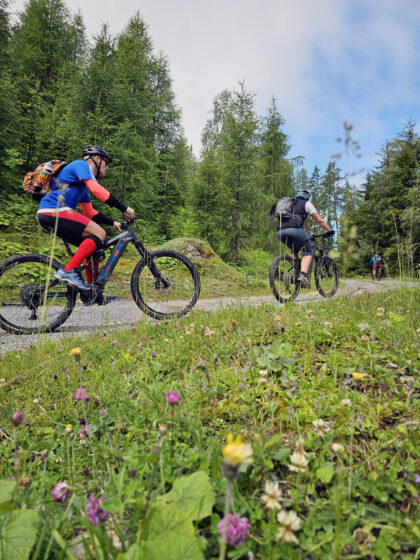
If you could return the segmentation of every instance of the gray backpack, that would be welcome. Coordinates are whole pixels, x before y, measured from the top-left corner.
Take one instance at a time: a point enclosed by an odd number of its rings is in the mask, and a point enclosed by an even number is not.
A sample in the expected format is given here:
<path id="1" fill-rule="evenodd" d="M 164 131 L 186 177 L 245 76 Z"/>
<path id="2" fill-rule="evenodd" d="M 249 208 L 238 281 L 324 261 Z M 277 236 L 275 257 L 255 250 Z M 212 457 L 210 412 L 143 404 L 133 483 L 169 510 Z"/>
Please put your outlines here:
<path id="1" fill-rule="evenodd" d="M 294 209 L 296 201 L 295 197 L 285 197 L 280 199 L 277 203 L 273 205 L 270 211 L 269 216 L 270 223 L 273 225 L 275 217 L 281 222 L 288 219 L 292 219 L 294 216 Z"/>

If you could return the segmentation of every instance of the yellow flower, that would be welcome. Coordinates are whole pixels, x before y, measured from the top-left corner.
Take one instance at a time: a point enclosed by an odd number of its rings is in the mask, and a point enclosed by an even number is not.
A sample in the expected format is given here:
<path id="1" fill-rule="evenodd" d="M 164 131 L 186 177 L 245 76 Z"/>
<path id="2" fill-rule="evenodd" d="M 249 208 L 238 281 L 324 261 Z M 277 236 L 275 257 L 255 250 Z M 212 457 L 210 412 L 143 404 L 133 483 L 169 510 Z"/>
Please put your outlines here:
<path id="1" fill-rule="evenodd" d="M 76 357 L 80 355 L 81 351 L 82 350 L 78 347 L 73 348 L 70 352 L 70 355 L 76 356 Z"/>
<path id="2" fill-rule="evenodd" d="M 244 462 L 251 463 L 252 450 L 251 446 L 242 442 L 241 435 L 238 435 L 235 440 L 232 434 L 230 432 L 227 437 L 227 444 L 223 447 L 222 452 L 224 459 L 225 463 L 231 466 L 237 466 L 241 463 Z"/>
<path id="3" fill-rule="evenodd" d="M 353 379 L 358 380 L 362 380 L 367 375 L 366 373 L 354 372 L 352 374 Z"/>
<path id="4" fill-rule="evenodd" d="M 127 359 L 130 358 L 130 354 L 127 352 L 124 357 Z"/>
<path id="5" fill-rule="evenodd" d="M 72 428 L 72 425 L 71 424 L 67 424 L 65 428 L 67 433 L 71 432 Z"/>

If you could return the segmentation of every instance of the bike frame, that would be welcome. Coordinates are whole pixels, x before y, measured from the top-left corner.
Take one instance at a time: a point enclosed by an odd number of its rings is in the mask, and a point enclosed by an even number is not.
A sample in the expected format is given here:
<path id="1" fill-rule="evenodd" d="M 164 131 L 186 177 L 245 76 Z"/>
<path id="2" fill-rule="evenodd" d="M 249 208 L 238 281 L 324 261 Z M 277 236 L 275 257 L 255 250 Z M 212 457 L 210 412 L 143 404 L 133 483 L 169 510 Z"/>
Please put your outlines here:
<path id="1" fill-rule="evenodd" d="M 96 280 L 92 286 L 103 291 L 106 284 L 120 259 L 124 253 L 129 243 L 133 243 L 142 258 L 146 259 L 147 264 L 153 275 L 158 280 L 164 280 L 157 266 L 150 257 L 150 253 L 145 247 L 143 243 L 137 236 L 133 230 L 127 225 L 127 230 L 112 238 L 104 242 L 100 250 L 109 250 L 114 244 L 115 246 L 104 266 L 101 269 Z M 65 246 L 69 255 L 73 255 L 72 251 L 67 241 L 63 240 Z M 50 283 L 50 287 L 54 286 L 60 282 L 54 279 Z"/>

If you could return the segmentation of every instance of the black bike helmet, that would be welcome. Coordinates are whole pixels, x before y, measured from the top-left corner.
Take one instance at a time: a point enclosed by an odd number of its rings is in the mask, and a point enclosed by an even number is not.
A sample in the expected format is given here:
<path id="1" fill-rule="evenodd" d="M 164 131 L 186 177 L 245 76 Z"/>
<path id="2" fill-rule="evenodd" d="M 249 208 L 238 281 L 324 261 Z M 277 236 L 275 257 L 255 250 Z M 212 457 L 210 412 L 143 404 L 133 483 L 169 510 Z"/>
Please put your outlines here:
<path id="1" fill-rule="evenodd" d="M 309 200 L 311 196 L 309 191 L 305 189 L 301 189 L 297 191 L 295 195 L 295 198 L 301 198 L 305 200 Z"/>
<path id="2" fill-rule="evenodd" d="M 98 146 L 94 145 L 88 145 L 83 147 L 82 154 L 83 157 L 91 157 L 97 155 L 99 156 L 106 161 L 107 165 L 113 162 L 112 158 L 105 150 Z"/>

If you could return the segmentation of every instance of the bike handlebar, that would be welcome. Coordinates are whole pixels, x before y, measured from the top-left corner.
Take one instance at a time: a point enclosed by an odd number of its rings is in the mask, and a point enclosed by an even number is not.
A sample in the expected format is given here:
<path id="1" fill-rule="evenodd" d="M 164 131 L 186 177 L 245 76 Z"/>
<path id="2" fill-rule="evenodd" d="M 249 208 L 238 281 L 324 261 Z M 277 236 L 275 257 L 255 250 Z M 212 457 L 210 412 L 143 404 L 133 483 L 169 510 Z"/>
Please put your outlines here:
<path id="1" fill-rule="evenodd" d="M 318 235 L 312 234 L 310 237 L 311 241 L 313 241 L 317 238 L 323 237 L 321 238 L 327 238 L 333 236 L 335 233 L 334 229 L 330 231 L 322 234 L 316 234 Z"/>
<path id="2" fill-rule="evenodd" d="M 127 230 L 129 226 L 134 225 L 135 221 L 135 220 L 134 216 L 130 222 L 129 222 L 125 220 L 121 222 L 120 221 L 121 229 L 125 231 Z"/>

